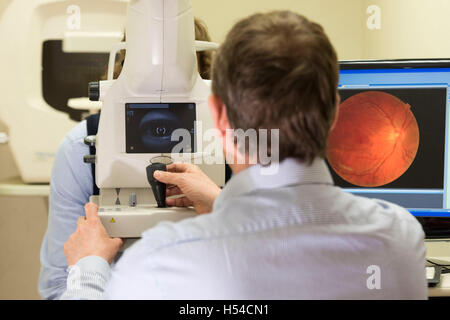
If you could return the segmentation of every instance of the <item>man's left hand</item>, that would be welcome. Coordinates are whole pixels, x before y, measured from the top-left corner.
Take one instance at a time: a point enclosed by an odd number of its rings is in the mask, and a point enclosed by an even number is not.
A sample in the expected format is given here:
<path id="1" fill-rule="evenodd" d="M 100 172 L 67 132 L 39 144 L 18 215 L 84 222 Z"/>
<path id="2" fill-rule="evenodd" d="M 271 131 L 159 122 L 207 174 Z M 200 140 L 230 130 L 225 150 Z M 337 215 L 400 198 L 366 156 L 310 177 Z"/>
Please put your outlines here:
<path id="1" fill-rule="evenodd" d="M 68 265 L 74 265 L 81 259 L 88 256 L 98 256 L 104 259 L 109 263 L 111 263 L 124 242 L 119 238 L 110 238 L 100 220 L 98 213 L 98 207 L 92 203 L 86 203 L 85 208 L 86 216 L 81 217 L 78 219 L 76 231 L 72 234 L 64 245 L 64 251 Z"/>

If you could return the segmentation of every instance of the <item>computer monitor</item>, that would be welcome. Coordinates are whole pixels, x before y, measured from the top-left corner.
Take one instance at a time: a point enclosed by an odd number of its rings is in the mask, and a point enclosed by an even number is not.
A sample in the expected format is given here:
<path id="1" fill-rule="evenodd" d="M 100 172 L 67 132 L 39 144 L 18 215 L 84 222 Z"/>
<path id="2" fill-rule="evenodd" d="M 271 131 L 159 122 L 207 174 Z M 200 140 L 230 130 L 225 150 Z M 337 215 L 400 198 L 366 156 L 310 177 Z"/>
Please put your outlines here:
<path id="1" fill-rule="evenodd" d="M 450 237 L 450 183 L 449 166 L 447 154 L 449 138 L 450 76 L 450 60 L 436 59 L 429 60 L 341 61 L 340 69 L 339 94 L 341 98 L 338 119 L 330 134 L 328 142 L 327 159 L 335 184 L 356 195 L 386 200 L 400 205 L 406 208 L 422 223 L 428 237 Z"/>

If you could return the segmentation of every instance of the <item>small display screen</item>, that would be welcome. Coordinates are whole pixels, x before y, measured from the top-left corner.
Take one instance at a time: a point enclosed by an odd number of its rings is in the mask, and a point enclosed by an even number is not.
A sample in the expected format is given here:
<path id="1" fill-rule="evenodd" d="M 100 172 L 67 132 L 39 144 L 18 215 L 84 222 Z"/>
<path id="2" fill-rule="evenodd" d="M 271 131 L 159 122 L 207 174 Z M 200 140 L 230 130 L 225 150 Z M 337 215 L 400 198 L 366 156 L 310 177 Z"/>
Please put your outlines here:
<path id="1" fill-rule="evenodd" d="M 196 107 L 195 103 L 128 103 L 125 105 L 126 127 L 126 153 L 173 153 L 174 147 L 179 153 L 186 152 L 195 152 L 195 130 L 194 126 L 196 119 Z"/>

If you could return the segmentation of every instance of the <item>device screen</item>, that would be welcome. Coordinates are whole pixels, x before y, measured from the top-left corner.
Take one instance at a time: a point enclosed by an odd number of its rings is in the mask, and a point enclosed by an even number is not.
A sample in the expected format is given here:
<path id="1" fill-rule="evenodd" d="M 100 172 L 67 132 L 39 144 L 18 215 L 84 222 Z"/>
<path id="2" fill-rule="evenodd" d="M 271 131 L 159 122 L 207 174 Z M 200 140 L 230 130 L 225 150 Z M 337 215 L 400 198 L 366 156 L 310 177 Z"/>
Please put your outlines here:
<path id="1" fill-rule="evenodd" d="M 178 153 L 188 152 L 186 153 L 195 152 L 195 131 L 194 124 L 196 120 L 196 107 L 195 103 L 128 103 L 125 105 L 126 127 L 126 153 L 173 153 L 176 149 Z"/>

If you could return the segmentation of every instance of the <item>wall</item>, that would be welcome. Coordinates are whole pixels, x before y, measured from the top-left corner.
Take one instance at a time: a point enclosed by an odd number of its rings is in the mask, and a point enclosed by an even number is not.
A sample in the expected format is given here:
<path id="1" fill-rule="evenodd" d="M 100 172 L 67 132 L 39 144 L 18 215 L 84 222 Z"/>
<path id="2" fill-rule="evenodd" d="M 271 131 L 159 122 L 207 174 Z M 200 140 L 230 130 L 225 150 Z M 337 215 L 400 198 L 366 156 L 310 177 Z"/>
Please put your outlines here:
<path id="1" fill-rule="evenodd" d="M 370 1 L 366 0 L 365 8 L 370 4 L 374 4 L 379 6 L 381 10 L 381 29 L 371 31 L 365 28 L 363 48 L 363 56 L 367 59 L 389 59 L 412 58 L 450 58 L 450 41 L 448 41 L 450 30 L 450 0 L 380 0 Z"/>
<path id="2" fill-rule="evenodd" d="M 234 0 L 222 1 L 200 0 L 192 0 L 195 15 L 201 18 L 207 23 L 214 41 L 222 42 L 232 25 L 240 19 L 255 12 L 264 12 L 277 9 L 289 9 L 304 15 L 322 25 L 335 46 L 340 60 L 357 59 L 388 59 L 411 58 L 443 58 L 450 57 L 450 43 L 447 39 L 450 32 L 450 21 L 448 17 L 450 10 L 450 0 L 338 0 L 280 0 L 276 1 L 266 0 L 248 0 L 244 1 Z M 369 5 L 378 5 L 381 10 L 381 30 L 369 30 L 366 25 L 369 14 L 365 11 Z"/>
<path id="3" fill-rule="evenodd" d="M 279 0 L 275 1 L 271 0 L 232 0 L 222 1 L 200 0 L 192 0 L 195 15 L 205 21 L 209 29 L 214 41 L 222 42 L 232 25 L 242 18 L 257 12 L 266 12 L 272 10 L 279 10 L 288 9 L 304 15 L 312 20 L 321 24 L 324 28 L 337 50 L 340 59 L 357 59 L 362 57 L 362 46 L 364 31 L 361 27 L 363 18 L 362 14 L 365 10 L 364 5 L 364 1 L 358 0 L 283 0 Z"/>

